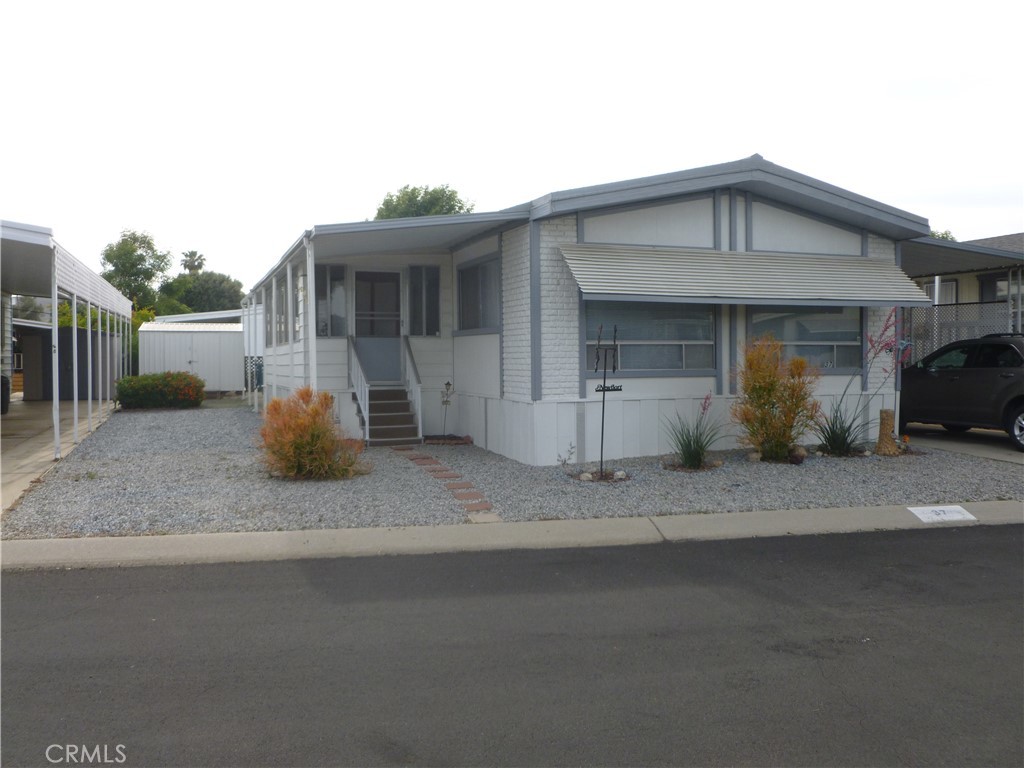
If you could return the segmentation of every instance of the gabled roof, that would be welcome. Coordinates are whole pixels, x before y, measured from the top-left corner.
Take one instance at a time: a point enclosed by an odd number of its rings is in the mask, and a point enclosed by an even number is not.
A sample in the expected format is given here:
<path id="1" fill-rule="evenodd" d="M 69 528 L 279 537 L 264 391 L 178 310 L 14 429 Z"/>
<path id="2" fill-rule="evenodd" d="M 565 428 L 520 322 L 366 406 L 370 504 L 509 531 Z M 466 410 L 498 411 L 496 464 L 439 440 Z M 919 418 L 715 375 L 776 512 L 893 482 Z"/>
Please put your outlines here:
<path id="1" fill-rule="evenodd" d="M 900 241 L 930 234 L 928 220 L 774 164 L 756 154 L 743 160 L 666 174 L 554 192 L 530 202 L 495 212 L 404 218 L 315 226 L 298 238 L 277 263 L 253 288 L 263 285 L 286 262 L 297 257 L 303 250 L 304 237 L 313 241 L 317 259 L 332 256 L 446 252 L 476 238 L 530 221 L 601 208 L 634 204 L 729 188 L 768 199 Z"/>
<path id="2" fill-rule="evenodd" d="M 899 240 L 927 235 L 930 231 L 927 219 L 848 191 L 770 162 L 757 154 L 742 160 L 671 173 L 551 193 L 532 202 L 530 208 L 533 218 L 542 218 L 598 208 L 615 206 L 730 188 L 761 196 L 847 224 Z"/>

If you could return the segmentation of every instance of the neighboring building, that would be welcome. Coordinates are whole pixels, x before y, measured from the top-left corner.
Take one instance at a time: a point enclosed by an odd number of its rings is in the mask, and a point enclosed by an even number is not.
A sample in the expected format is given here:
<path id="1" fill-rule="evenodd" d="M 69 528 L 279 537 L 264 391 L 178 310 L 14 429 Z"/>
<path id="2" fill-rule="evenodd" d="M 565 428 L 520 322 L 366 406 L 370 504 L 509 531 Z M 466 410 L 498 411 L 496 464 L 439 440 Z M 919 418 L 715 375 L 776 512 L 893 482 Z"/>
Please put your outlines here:
<path id="1" fill-rule="evenodd" d="M 139 373 L 143 374 L 170 371 L 189 371 L 204 380 L 206 392 L 240 392 L 244 389 L 243 328 L 241 323 L 195 322 L 161 322 L 149 321 L 139 326 Z"/>
<path id="2" fill-rule="evenodd" d="M 862 367 L 868 334 L 877 334 L 894 306 L 928 306 L 929 298 L 899 267 L 903 243 L 930 234 L 927 220 L 771 163 L 757 155 L 732 163 L 560 192 L 498 212 L 316 226 L 301 236 L 246 298 L 247 311 L 265 307 L 265 381 L 267 397 L 283 396 L 306 383 L 335 395 L 340 424 L 372 441 L 410 435 L 381 416 L 363 419 L 377 396 L 408 400 L 414 417 L 413 437 L 446 431 L 470 435 L 477 445 L 528 464 L 549 465 L 573 451 L 577 461 L 597 460 L 601 437 L 601 371 L 594 371 L 599 328 L 606 344 L 617 326 L 618 371 L 608 377 L 622 390 L 608 393 L 603 440 L 605 458 L 659 454 L 669 450 L 663 424 L 677 412 L 692 416 L 708 391 L 714 394 L 714 411 L 724 417 L 735 394 L 734 370 L 749 339 L 770 332 L 823 370 L 818 397 L 836 397 L 854 376 L 861 391 L 873 392 L 885 378 L 879 365 L 865 382 Z M 871 408 L 895 406 L 895 383 L 889 378 Z M 456 390 L 446 415 L 441 397 L 446 381 Z"/>
<path id="3" fill-rule="evenodd" d="M 905 337 L 912 344 L 914 360 L 920 359 L 944 344 L 991 333 L 1022 332 L 1022 307 L 1024 303 L 1024 233 L 961 242 L 924 237 L 904 244 L 902 250 L 902 268 L 925 292 L 933 302 L 933 307 L 908 309 L 904 314 Z"/>

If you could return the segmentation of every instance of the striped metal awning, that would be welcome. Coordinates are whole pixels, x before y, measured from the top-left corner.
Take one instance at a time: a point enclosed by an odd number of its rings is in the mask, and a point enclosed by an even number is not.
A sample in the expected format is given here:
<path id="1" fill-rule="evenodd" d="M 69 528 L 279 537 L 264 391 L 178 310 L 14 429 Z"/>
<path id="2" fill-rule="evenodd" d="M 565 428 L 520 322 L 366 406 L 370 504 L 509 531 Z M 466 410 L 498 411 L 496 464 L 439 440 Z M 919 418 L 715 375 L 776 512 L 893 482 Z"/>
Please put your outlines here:
<path id="1" fill-rule="evenodd" d="M 558 247 L 586 299 L 728 304 L 779 304 L 817 306 L 926 306 L 932 304 L 927 296 L 901 269 L 891 262 L 867 257 L 776 253 L 725 252 L 695 249 L 606 245 L 564 244 Z"/>

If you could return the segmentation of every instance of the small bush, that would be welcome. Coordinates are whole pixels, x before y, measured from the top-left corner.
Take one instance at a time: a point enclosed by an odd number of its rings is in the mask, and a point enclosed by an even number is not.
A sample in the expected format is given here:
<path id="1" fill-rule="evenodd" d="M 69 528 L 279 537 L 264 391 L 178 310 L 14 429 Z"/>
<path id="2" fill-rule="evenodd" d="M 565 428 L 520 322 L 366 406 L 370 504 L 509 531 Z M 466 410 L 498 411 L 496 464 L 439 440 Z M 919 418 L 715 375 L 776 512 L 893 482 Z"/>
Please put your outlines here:
<path id="1" fill-rule="evenodd" d="M 276 398 L 269 403 L 260 433 L 264 463 L 272 474 L 294 478 L 331 479 L 348 478 L 366 471 L 359 463 L 358 459 L 363 450 L 363 441 L 346 438 L 333 419 L 333 397 L 327 392 L 315 392 L 309 387 L 303 387 L 286 399 Z"/>
<path id="2" fill-rule="evenodd" d="M 807 431 L 813 427 L 820 413 L 820 405 L 813 397 L 814 388 L 819 376 L 802 357 L 784 359 L 782 343 L 769 335 L 756 339 L 747 345 L 743 365 L 738 371 L 739 399 L 733 405 L 731 411 L 732 418 L 743 430 L 739 441 L 760 451 L 763 460 L 783 462 L 788 461 L 790 447 Z"/>
<path id="3" fill-rule="evenodd" d="M 709 391 L 702 402 L 699 414 L 696 420 L 691 423 L 677 413 L 674 419 L 667 422 L 666 428 L 677 462 L 682 466 L 689 469 L 701 469 L 704 465 L 707 451 L 719 438 L 721 430 L 720 424 L 707 418 L 712 396 Z"/>
<path id="4" fill-rule="evenodd" d="M 205 398 L 205 381 L 190 372 L 165 372 L 124 377 L 118 381 L 116 398 L 123 409 L 168 408 L 190 408 L 199 407 Z"/>

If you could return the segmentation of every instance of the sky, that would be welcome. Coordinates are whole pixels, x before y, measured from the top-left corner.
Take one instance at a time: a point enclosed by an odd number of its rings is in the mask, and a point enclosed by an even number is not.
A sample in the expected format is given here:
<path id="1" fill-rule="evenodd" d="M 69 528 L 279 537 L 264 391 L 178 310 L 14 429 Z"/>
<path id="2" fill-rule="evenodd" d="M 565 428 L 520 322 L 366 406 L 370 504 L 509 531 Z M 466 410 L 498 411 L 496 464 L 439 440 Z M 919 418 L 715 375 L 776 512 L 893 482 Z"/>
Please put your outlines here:
<path id="1" fill-rule="evenodd" d="M 1019 53 L 1024 4 L 1004 0 L 961 2 L 745 2 L 663 1 L 373 2 L 148 1 L 0 2 L 0 219 L 50 227 L 57 242 L 98 272 L 102 250 L 126 229 L 149 232 L 159 249 L 171 252 L 178 273 L 182 251 L 199 250 L 209 270 L 227 273 L 250 289 L 312 225 L 371 220 L 383 197 L 404 185 L 450 185 L 479 212 L 508 208 L 554 191 L 722 163 L 758 154 L 777 164 L 929 219 L 932 228 L 966 240 L 1024 231 L 1024 70 Z"/>

